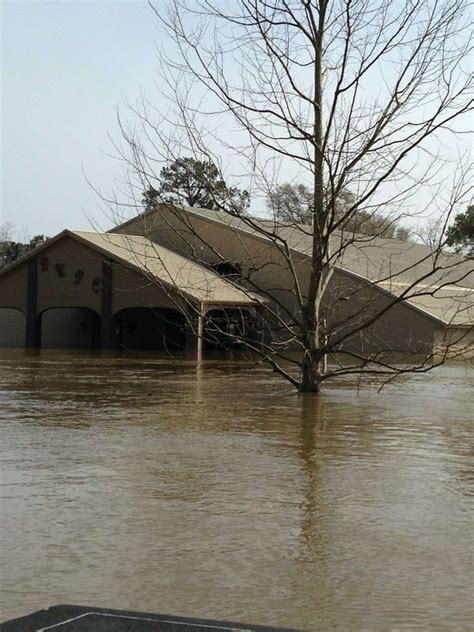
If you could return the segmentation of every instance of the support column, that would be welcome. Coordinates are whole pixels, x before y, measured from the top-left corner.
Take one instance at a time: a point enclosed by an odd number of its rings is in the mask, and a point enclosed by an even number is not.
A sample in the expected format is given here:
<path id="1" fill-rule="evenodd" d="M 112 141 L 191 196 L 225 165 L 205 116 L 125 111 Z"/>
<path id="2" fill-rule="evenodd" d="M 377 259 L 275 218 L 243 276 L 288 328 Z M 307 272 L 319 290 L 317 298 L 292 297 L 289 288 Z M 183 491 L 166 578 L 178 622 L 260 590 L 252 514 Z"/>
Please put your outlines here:
<path id="1" fill-rule="evenodd" d="M 250 338 L 257 348 L 263 351 L 271 344 L 272 340 L 271 334 L 269 330 L 269 326 L 264 309 L 259 307 L 260 308 L 255 308 L 254 317 L 254 329 Z"/>
<path id="2" fill-rule="evenodd" d="M 114 349 L 116 345 L 112 328 L 112 285 L 113 277 L 112 262 L 108 259 L 104 259 L 102 263 L 101 303 L 101 322 L 100 345 L 100 349 Z"/>
<path id="3" fill-rule="evenodd" d="M 36 349 L 41 347 L 41 334 L 40 319 L 37 313 L 38 281 L 38 259 L 35 257 L 28 261 L 27 276 L 27 302 L 26 321 L 25 344 L 25 348 Z"/>
<path id="4" fill-rule="evenodd" d="M 197 344 L 196 355 L 198 360 L 202 359 L 203 348 L 204 318 L 202 312 L 201 305 L 197 317 Z"/>
<path id="5" fill-rule="evenodd" d="M 203 335 L 204 321 L 202 305 L 200 302 L 196 308 L 188 311 L 186 325 L 185 348 L 186 352 L 192 352 L 199 361 L 202 358 L 203 348 Z"/>

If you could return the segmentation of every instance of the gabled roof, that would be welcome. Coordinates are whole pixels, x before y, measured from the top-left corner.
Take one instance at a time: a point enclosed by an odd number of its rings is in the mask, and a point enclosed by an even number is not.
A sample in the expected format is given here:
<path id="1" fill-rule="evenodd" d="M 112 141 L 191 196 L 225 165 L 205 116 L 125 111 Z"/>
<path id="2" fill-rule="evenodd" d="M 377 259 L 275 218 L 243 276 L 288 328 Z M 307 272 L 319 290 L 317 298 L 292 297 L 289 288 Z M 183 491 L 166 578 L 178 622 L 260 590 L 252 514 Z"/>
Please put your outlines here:
<path id="1" fill-rule="evenodd" d="M 459 326 L 471 326 L 474 322 L 474 262 L 457 254 L 444 252 L 438 258 L 435 265 L 440 269 L 433 275 L 433 254 L 429 245 L 377 237 L 357 236 L 353 243 L 349 243 L 335 263 L 335 267 L 342 272 L 369 281 L 385 292 L 399 296 L 403 290 L 410 288 L 409 294 L 418 293 L 423 295 L 407 299 L 406 303 L 419 311 L 443 324 L 455 324 Z M 182 207 L 176 206 L 177 213 L 181 212 L 219 224 L 261 240 L 268 241 L 264 231 L 284 239 L 292 250 L 306 256 L 310 256 L 312 245 L 311 227 L 302 225 L 277 223 L 273 221 L 255 217 L 249 218 L 249 222 L 222 212 L 207 209 Z M 111 232 L 133 226 L 137 222 L 153 224 L 153 216 L 163 211 L 159 207 L 147 211 L 115 228 Z M 332 249 L 336 253 L 340 236 L 336 234 L 332 237 Z"/>
<path id="2" fill-rule="evenodd" d="M 71 238 L 107 257 L 156 281 L 167 286 L 171 289 L 182 293 L 193 300 L 214 304 L 253 305 L 264 302 L 258 295 L 236 286 L 211 270 L 160 245 L 144 237 L 132 235 L 65 230 L 42 244 L 2 270 L 0 274 L 5 274 L 65 237 Z"/>
<path id="3" fill-rule="evenodd" d="M 450 326 L 469 327 L 474 326 L 474 290 L 471 288 L 452 285 L 444 285 L 438 288 L 431 285 L 427 286 L 420 285 L 410 286 L 400 283 L 380 283 L 378 286 L 394 295 L 399 296 L 408 289 L 411 296 L 406 302 L 420 311 Z"/>

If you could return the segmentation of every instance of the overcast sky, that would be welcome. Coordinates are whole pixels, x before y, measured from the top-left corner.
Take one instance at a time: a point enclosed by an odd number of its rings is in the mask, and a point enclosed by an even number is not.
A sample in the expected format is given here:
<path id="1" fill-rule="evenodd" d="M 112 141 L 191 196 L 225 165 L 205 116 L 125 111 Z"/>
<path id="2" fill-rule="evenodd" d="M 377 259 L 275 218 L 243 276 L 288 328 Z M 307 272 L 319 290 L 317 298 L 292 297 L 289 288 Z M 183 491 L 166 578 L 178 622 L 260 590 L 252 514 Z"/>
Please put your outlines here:
<path id="1" fill-rule="evenodd" d="M 53 235 L 65 228 L 80 229 L 109 228 L 111 224 L 102 211 L 99 198 L 86 181 L 86 176 L 105 193 L 118 191 L 123 180 L 121 163 L 107 155 L 114 152 L 108 134 L 117 141 L 120 137 L 116 121 L 116 109 L 127 100 L 132 102 L 143 93 L 160 110 L 159 96 L 155 85 L 158 67 L 157 48 L 163 46 L 167 49 L 171 43 L 159 40 L 156 18 L 145 0 L 65 0 L 25 2 L 21 0 L 0 0 L 2 32 L 1 99 L 1 200 L 0 223 L 14 222 L 19 240 L 38 234 Z M 442 148 L 445 155 L 453 158 L 453 170 L 457 164 L 458 150 L 462 154 L 469 150 L 469 137 L 463 136 L 456 141 L 446 140 Z M 240 183 L 236 162 L 232 161 L 232 175 Z M 426 205 L 426 191 L 419 194 L 420 207 Z M 164 6 L 165 0 L 155 0 L 155 7 Z M 218 154 L 226 151 L 224 145 L 215 149 Z M 441 177 L 449 181 L 449 168 Z M 231 143 L 228 129 L 223 136 Z M 259 202 L 252 198 L 252 211 Z"/>
<path id="2" fill-rule="evenodd" d="M 103 224 L 105 220 L 98 211 L 98 200 L 86 182 L 83 171 L 97 184 L 110 191 L 120 174 L 120 165 L 104 154 L 112 150 L 107 134 L 118 137 L 115 119 L 117 106 L 125 99 L 133 99 L 152 85 L 156 66 L 156 43 L 157 33 L 152 13 L 145 1 L 114 0 L 45 2 L 41 1 L 1 0 L 2 42 L 2 167 L 0 224 L 7 221 L 15 222 L 19 237 L 43 233 L 51 236 L 65 228 L 91 229 L 88 213 Z"/>

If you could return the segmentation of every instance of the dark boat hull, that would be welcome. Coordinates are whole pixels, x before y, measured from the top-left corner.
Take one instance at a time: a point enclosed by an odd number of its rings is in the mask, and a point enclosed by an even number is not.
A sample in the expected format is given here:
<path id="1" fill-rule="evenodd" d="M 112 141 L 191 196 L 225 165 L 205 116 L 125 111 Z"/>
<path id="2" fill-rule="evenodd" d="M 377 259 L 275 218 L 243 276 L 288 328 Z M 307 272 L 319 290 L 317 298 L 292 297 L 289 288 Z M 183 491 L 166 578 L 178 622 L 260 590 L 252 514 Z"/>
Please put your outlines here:
<path id="1" fill-rule="evenodd" d="M 235 631 L 262 632 L 297 632 L 286 629 L 209 620 L 143 613 L 70 605 L 59 605 L 38 611 L 26 616 L 3 623 L 0 629 L 4 632 L 42 632 L 47 630 L 53 632 L 204 632 L 231 632 Z"/>

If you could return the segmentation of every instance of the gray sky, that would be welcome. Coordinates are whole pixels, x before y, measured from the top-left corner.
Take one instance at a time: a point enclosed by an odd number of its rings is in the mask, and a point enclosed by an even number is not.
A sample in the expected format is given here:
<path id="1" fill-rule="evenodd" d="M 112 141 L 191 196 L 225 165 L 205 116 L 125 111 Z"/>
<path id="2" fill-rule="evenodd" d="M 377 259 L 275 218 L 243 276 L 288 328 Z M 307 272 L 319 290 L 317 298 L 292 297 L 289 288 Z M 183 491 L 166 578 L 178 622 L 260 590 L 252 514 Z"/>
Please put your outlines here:
<path id="1" fill-rule="evenodd" d="M 87 182 L 84 174 L 105 193 L 120 191 L 123 180 L 123 164 L 107 155 L 115 153 L 108 135 L 120 140 L 116 119 L 116 109 L 128 99 L 131 103 L 143 93 L 159 107 L 156 84 L 158 64 L 156 49 L 167 42 L 160 42 L 155 17 L 145 0 L 76 0 L 44 1 L 0 0 L 2 32 L 1 131 L 1 200 L 0 223 L 14 222 L 19 240 L 40 233 L 51 236 L 66 228 L 78 229 L 109 228 L 110 222 L 101 210 L 100 200 Z M 469 150 L 469 137 L 447 140 L 442 148 L 445 155 L 452 156 L 454 170 L 459 150 L 462 155 Z M 226 154 L 224 139 L 232 145 L 232 133 L 220 126 L 216 154 Z M 238 180 L 231 184 L 238 184 L 241 176 L 234 159 L 230 175 Z M 419 206 L 426 205 L 426 191 L 418 194 Z M 442 173 L 441 180 L 449 181 L 449 169 Z M 155 7 L 164 6 L 165 0 L 155 0 Z M 253 198 L 252 209 L 255 213 L 259 201 Z M 284 180 L 292 177 L 287 164 Z"/>
<path id="2" fill-rule="evenodd" d="M 2 122 L 1 127 L 2 165 L 0 224 L 7 221 L 15 222 L 18 237 L 43 233 L 51 236 L 66 227 L 86 229 L 92 228 L 87 214 L 95 216 L 99 222 L 105 222 L 98 210 L 98 199 L 84 179 L 83 168 L 93 182 L 110 191 L 120 174 L 120 165 L 104 154 L 111 151 L 111 144 L 107 136 L 118 137 L 115 119 L 117 106 L 126 98 L 133 99 L 143 90 L 152 87 L 156 62 L 156 29 L 152 13 L 145 1 L 103 0 L 85 2 L 76 0 L 56 2 L 1 0 L 2 41 Z"/>

